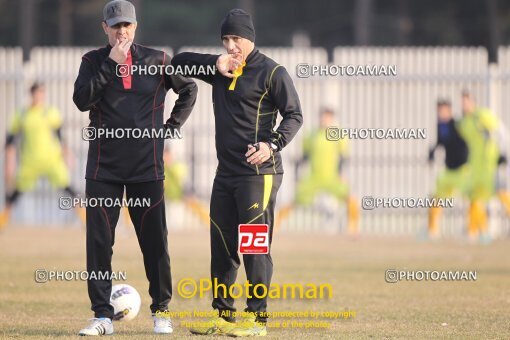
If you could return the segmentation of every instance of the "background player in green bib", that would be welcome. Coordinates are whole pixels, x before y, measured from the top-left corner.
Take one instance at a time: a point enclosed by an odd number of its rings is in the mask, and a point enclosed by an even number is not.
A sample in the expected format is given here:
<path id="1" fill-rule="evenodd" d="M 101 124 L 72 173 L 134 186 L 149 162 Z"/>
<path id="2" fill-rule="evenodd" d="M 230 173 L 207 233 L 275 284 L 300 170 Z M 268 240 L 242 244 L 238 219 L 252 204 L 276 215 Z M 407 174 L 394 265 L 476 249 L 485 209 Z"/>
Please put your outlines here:
<path id="1" fill-rule="evenodd" d="M 328 140 L 326 134 L 326 129 L 335 125 L 334 111 L 330 109 L 323 109 L 320 116 L 320 128 L 308 135 L 304 140 L 303 149 L 304 156 L 302 161 L 308 161 L 310 165 L 310 171 L 307 176 L 298 182 L 295 200 L 295 204 L 302 205 L 308 205 L 312 203 L 317 194 L 322 192 L 331 194 L 340 201 L 346 202 L 348 214 L 348 223 L 347 230 L 350 235 L 354 235 L 358 232 L 359 216 L 359 209 L 357 201 L 351 196 L 348 184 L 342 178 L 340 174 L 340 164 L 342 160 L 348 152 L 348 144 L 347 139 L 340 139 L 336 141 Z M 281 222 L 293 210 L 293 205 L 281 209 L 279 214 L 278 222 Z"/>
<path id="2" fill-rule="evenodd" d="M 468 193 L 471 203 L 469 215 L 468 233 L 468 237 L 472 240 L 479 236 L 481 241 L 484 242 L 489 240 L 486 207 L 487 202 L 496 194 L 504 206 L 508 213 L 510 213 L 510 195 L 505 191 L 497 187 L 497 179 L 496 181 L 498 163 L 500 156 L 499 149 L 495 137 L 495 133 L 499 123 L 498 119 L 489 109 L 477 107 L 473 97 L 469 92 L 465 91 L 462 94 L 462 103 L 463 117 L 459 124 L 459 129 L 468 146 L 469 153 L 468 162 L 469 172 Z"/>
<path id="3" fill-rule="evenodd" d="M 39 178 L 46 176 L 54 188 L 63 190 L 71 196 L 76 196 L 76 191 L 70 187 L 70 176 L 63 155 L 63 147 L 61 143 L 61 134 L 62 120 L 61 115 L 57 108 L 45 105 L 46 91 L 44 85 L 40 83 L 34 83 L 30 89 L 31 97 L 31 102 L 29 107 L 15 113 L 6 139 L 6 173 L 8 180 L 14 177 L 16 166 L 16 148 L 15 143 L 18 136 L 21 140 L 20 160 L 16 178 L 15 190 L 6 196 L 6 208 L 0 215 L 0 229 L 8 223 L 12 206 L 22 193 L 33 190 Z M 83 221 L 84 215 L 81 209 L 77 209 L 78 214 Z"/>
<path id="4" fill-rule="evenodd" d="M 434 197 L 441 198 L 446 198 L 454 196 L 456 194 L 466 194 L 469 171 L 467 166 L 468 150 L 466 143 L 458 130 L 458 122 L 453 118 L 451 104 L 448 100 L 438 100 L 437 105 L 437 115 L 438 119 L 437 132 L 437 143 L 433 146 L 429 152 L 429 162 L 434 161 L 434 154 L 438 147 L 442 146 L 445 151 L 445 168 L 437 177 Z M 439 223 L 441 207 L 431 207 L 429 211 L 428 238 L 435 239 L 439 236 Z"/>

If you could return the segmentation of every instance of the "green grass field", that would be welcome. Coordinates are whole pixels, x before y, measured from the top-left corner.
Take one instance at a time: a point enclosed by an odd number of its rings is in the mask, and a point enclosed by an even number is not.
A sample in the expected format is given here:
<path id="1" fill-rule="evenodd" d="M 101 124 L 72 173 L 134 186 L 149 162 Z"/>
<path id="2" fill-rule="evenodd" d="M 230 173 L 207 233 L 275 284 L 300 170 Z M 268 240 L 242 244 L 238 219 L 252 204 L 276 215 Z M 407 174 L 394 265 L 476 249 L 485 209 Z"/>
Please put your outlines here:
<path id="1" fill-rule="evenodd" d="M 410 238 L 384 238 L 366 237 L 353 241 L 339 235 L 291 234 L 281 232 L 276 234 L 273 245 L 274 283 L 330 283 L 333 287 L 333 298 L 320 300 L 300 300 L 282 299 L 269 301 L 269 311 L 354 311 L 357 315 L 351 319 L 323 320 L 331 323 L 329 329 L 291 327 L 287 328 L 269 328 L 268 339 L 350 339 L 354 338 L 397 339 L 510 339 L 510 262 L 509 257 L 510 241 L 498 241 L 489 246 L 469 245 L 449 241 L 434 243 L 419 243 Z M 11 228 L 0 234 L 0 338 L 25 339 L 75 338 L 78 331 L 92 315 L 86 290 L 86 283 L 81 281 L 36 283 L 33 276 L 36 269 L 59 270 L 85 270 L 85 233 L 81 230 Z M 171 311 L 209 311 L 210 302 L 208 298 L 185 299 L 176 295 L 176 282 L 187 277 L 198 279 L 209 277 L 208 231 L 170 232 L 169 243 L 174 284 L 174 297 L 170 306 Z M 115 339 L 162 338 L 152 334 L 152 322 L 150 318 L 148 288 L 143 269 L 142 258 L 133 231 L 118 233 L 114 250 L 114 270 L 127 272 L 127 283 L 136 287 L 142 297 L 141 312 L 134 321 L 115 323 Z M 477 282 L 411 282 L 385 283 L 385 270 L 392 268 L 414 270 L 477 270 Z M 174 338 L 194 338 L 180 322 L 197 320 L 189 318 L 181 319 L 174 318 Z M 237 282 L 244 282 L 245 278 L 243 269 Z M 238 301 L 235 305 L 240 309 L 244 308 L 244 301 Z M 292 320 L 274 319 L 279 322 Z M 305 322 L 311 319 L 293 320 Z"/>

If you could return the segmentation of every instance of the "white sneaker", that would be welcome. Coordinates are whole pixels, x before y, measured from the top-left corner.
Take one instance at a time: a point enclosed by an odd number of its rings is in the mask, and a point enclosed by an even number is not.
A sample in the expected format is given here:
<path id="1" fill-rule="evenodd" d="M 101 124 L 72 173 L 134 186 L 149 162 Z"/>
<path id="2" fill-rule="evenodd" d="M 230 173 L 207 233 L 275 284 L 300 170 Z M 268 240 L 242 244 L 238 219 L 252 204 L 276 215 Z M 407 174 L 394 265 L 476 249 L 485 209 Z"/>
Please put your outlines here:
<path id="1" fill-rule="evenodd" d="M 154 332 L 157 334 L 169 334 L 173 332 L 172 322 L 170 317 L 163 312 L 159 312 L 161 313 L 156 313 L 152 314 L 153 319 L 154 323 Z"/>
<path id="2" fill-rule="evenodd" d="M 113 325 L 111 319 L 107 318 L 92 318 L 90 323 L 87 327 L 79 331 L 79 336 L 92 336 L 109 335 L 113 334 L 114 330 L 113 329 Z"/>

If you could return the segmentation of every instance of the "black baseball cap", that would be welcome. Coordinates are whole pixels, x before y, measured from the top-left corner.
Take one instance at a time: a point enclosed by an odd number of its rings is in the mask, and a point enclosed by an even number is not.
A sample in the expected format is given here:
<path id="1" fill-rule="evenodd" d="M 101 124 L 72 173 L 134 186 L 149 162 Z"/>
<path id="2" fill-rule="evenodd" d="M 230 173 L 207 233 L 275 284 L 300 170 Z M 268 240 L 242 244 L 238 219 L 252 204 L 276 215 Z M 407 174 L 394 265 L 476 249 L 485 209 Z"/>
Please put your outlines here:
<path id="1" fill-rule="evenodd" d="M 124 0 L 114 0 L 106 4 L 103 10 L 103 14 L 104 20 L 108 26 L 113 26 L 119 23 L 124 22 L 133 23 L 137 23 L 136 18 L 135 7 L 131 2 Z"/>

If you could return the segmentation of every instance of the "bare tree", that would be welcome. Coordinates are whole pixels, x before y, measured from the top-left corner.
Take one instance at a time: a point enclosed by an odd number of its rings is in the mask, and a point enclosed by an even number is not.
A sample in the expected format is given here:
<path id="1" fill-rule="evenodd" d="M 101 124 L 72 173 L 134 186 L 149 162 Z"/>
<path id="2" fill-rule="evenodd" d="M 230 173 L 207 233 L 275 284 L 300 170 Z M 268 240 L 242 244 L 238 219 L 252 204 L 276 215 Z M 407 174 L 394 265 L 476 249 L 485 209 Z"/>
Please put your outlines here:
<path id="1" fill-rule="evenodd" d="M 29 54 L 34 42 L 33 36 L 34 32 L 34 0 L 19 0 L 20 12 L 20 17 L 18 22 L 20 35 L 19 39 L 23 52 L 23 60 L 26 61 L 29 59 Z"/>
<path id="2" fill-rule="evenodd" d="M 355 4 L 354 27 L 354 40 L 356 45 L 369 45 L 371 42 L 371 25 L 373 14 L 373 0 L 356 0 Z"/>
<path id="3" fill-rule="evenodd" d="M 486 0 L 485 2 L 487 7 L 488 17 L 488 23 L 489 41 L 488 45 L 489 59 L 489 63 L 498 63 L 498 49 L 500 42 L 500 26 L 498 20 L 498 0 Z"/>
<path id="4" fill-rule="evenodd" d="M 58 21 L 59 23 L 58 28 L 58 42 L 60 46 L 68 46 L 72 45 L 72 5 L 70 0 L 59 0 Z"/>

